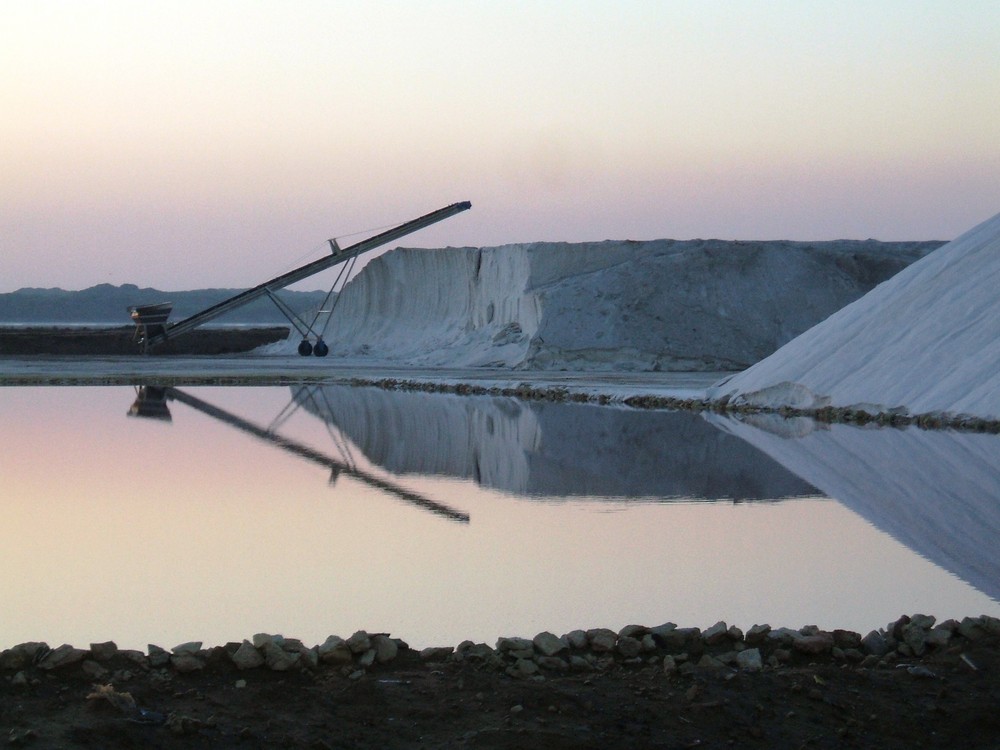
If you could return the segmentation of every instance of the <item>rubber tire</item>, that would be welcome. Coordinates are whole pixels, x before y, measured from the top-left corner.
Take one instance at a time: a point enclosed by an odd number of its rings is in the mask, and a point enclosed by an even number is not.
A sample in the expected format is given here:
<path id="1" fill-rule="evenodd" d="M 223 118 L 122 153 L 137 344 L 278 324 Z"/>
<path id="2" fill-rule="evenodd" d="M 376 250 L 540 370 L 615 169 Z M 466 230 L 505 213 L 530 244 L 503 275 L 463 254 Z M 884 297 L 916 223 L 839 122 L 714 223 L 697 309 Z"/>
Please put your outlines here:
<path id="1" fill-rule="evenodd" d="M 313 354 L 317 357 L 323 357 L 327 356 L 329 352 L 329 348 L 322 339 L 318 340 L 313 349 Z"/>
<path id="2" fill-rule="evenodd" d="M 298 354 L 304 357 L 309 356 L 313 351 L 313 347 L 311 343 L 307 340 L 303 340 L 298 347 Z"/>

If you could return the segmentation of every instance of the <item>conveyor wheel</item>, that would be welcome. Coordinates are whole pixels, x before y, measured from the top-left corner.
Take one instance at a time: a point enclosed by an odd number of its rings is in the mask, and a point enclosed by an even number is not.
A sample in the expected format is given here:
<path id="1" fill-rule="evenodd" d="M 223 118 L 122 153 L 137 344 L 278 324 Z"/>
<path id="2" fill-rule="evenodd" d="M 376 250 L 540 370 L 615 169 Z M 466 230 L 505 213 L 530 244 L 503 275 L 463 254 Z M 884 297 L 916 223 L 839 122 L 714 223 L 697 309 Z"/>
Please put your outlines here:
<path id="1" fill-rule="evenodd" d="M 299 355 L 304 356 L 309 356 L 313 351 L 313 347 L 311 343 L 307 340 L 303 340 L 298 347 L 298 351 Z"/>
<path id="2" fill-rule="evenodd" d="M 329 348 L 322 339 L 319 339 L 315 345 L 313 350 L 313 354 L 318 357 L 325 357 L 329 352 Z"/>

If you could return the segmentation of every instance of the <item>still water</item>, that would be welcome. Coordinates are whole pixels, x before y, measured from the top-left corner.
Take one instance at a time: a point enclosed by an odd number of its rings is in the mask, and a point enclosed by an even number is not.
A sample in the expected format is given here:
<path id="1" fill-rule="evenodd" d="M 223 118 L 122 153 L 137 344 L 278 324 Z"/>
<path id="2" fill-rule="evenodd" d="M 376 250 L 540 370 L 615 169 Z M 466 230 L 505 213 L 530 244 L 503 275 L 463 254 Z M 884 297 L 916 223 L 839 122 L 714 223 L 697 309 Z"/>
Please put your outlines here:
<path id="1" fill-rule="evenodd" d="M 331 386 L 140 389 L 126 387 L 0 388 L 0 491 L 4 539 L 0 552 L 0 648 L 31 639 L 78 645 L 112 639 L 122 647 L 169 646 L 192 639 L 216 645 L 262 632 L 281 633 L 312 643 L 359 629 L 391 633 L 416 647 L 583 628 L 671 622 L 703 628 L 714 624 L 846 627 L 864 632 L 915 611 L 946 617 L 999 613 L 1000 441 L 996 436 L 819 426 L 805 420 L 736 422 L 715 416 Z"/>

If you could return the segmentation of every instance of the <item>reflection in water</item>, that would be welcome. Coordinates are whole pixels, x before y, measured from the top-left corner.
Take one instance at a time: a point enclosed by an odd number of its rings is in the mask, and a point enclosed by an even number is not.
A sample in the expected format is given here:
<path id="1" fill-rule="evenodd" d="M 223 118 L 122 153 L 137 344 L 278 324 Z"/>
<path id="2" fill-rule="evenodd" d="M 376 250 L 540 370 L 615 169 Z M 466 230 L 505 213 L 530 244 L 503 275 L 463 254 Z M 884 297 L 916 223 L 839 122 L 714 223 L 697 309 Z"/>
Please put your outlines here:
<path id="1" fill-rule="evenodd" d="M 384 491 L 435 514 L 457 521 L 467 523 L 469 516 L 365 471 L 348 462 L 336 459 L 312 448 L 278 434 L 273 427 L 264 428 L 176 388 L 144 387 L 137 390 L 136 399 L 129 412 L 130 416 L 152 417 L 158 419 L 171 420 L 167 400 L 174 400 L 307 460 L 330 469 L 332 485 L 341 474 L 359 479 L 371 486 Z"/>
<path id="2" fill-rule="evenodd" d="M 0 492 L 7 540 L 0 550 L 0 647 L 27 640 L 82 644 L 110 639 L 129 649 L 199 640 L 216 645 L 257 632 L 280 632 L 314 643 L 361 628 L 393 633 L 420 647 L 576 628 L 664 622 L 706 627 L 721 619 L 746 629 L 756 622 L 870 629 L 917 610 L 945 617 L 1000 612 L 996 602 L 870 525 L 840 502 L 813 497 L 787 502 L 765 501 L 810 492 L 809 486 L 734 434 L 701 417 L 513 400 L 426 396 L 413 406 L 408 393 L 213 386 L 143 391 L 133 413 L 156 413 L 157 419 L 125 419 L 121 412 L 134 394 L 123 388 L 0 388 Z M 962 462 L 947 471 L 972 478 L 996 455 L 987 446 L 979 455 L 938 449 L 917 459 L 927 473 L 943 462 Z M 398 489 L 470 518 L 457 524 L 414 505 Z M 774 453 L 823 489 L 842 491 L 828 476 Z M 525 502 L 511 487 L 548 491 L 562 502 Z M 849 473 L 850 460 L 823 447 L 814 458 Z M 906 542 L 980 585 L 957 564 L 931 554 L 911 539 Z M 392 470 L 417 473 L 392 477 L 371 461 L 347 436 Z M 995 474 L 976 480 L 984 495 L 995 496 Z M 685 502 L 705 498 L 760 498 L 766 502 Z M 884 519 L 868 514 L 880 526 L 907 516 L 903 506 Z M 961 538 L 941 543 L 967 561 Z M 993 547 L 980 534 L 969 543 L 984 555 Z M 865 461 L 890 450 L 862 444 Z M 340 471 L 332 494 L 323 480 L 336 467 Z M 859 489 L 877 509 L 881 490 Z M 615 498 L 579 495 L 596 486 Z M 935 535 L 966 533 L 958 522 Z M 971 523 L 996 528 L 985 514 Z M 781 446 L 799 442 L 769 435 Z M 335 424 L 311 415 L 336 415 Z M 887 441 L 905 433 L 884 431 Z"/>
<path id="3" fill-rule="evenodd" d="M 765 500 L 816 495 L 815 488 L 745 442 L 712 427 L 695 413 L 621 409 L 577 403 L 525 402 L 513 398 L 403 392 L 335 385 L 319 386 L 292 386 L 294 400 L 348 437 L 373 462 L 396 474 L 441 475 L 473 480 L 481 485 L 513 494 L 556 497 L 581 496 L 594 497 Z"/>
<path id="4" fill-rule="evenodd" d="M 395 473 L 440 474 L 472 479 L 483 485 L 515 494 L 761 500 L 826 493 L 914 551 L 998 600 L 1000 595 L 1000 461 L 1000 437 L 909 430 L 866 430 L 843 425 L 817 427 L 811 420 L 786 420 L 776 416 L 756 418 L 757 427 L 715 415 L 618 409 L 582 404 L 523 402 L 511 398 L 459 396 L 340 386 L 293 386 L 294 399 L 345 434 L 374 462 Z"/>
<path id="5" fill-rule="evenodd" d="M 913 426 L 905 429 L 863 429 L 846 425 L 826 425 L 804 418 L 789 420 L 762 415 L 742 421 L 713 417 L 713 422 L 721 429 L 739 437 L 764 452 L 912 550 L 958 576 L 995 600 L 1000 600 L 1000 452 L 1000 437 L 994 435 L 922 430 Z"/>

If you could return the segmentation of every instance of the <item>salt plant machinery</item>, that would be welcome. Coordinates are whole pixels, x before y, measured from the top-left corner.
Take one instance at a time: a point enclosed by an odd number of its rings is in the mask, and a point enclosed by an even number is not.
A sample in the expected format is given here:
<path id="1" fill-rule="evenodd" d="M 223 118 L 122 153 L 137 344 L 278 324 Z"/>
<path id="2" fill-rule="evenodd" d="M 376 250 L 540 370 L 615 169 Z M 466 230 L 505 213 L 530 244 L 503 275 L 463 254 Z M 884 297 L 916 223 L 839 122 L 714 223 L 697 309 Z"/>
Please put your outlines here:
<path id="1" fill-rule="evenodd" d="M 341 263 L 353 262 L 362 254 L 471 208 L 471 202 L 465 201 L 442 208 L 378 234 L 346 248 L 341 248 L 335 239 L 327 240 L 331 251 L 329 255 L 299 267 L 231 297 L 173 324 L 167 322 L 172 306 L 169 302 L 129 307 L 129 311 L 136 326 L 135 337 L 145 354 L 156 346 L 190 331 L 228 312 L 265 296 L 269 297 L 302 336 L 298 349 L 299 355 L 324 357 L 330 352 L 323 338 L 326 325 L 320 330 L 317 325 L 321 314 L 331 312 L 322 309 L 314 314 L 312 322 L 308 323 L 293 311 L 275 293 L 279 290 Z M 327 296 L 327 303 L 339 280 L 339 276 Z M 340 275 L 350 267 L 346 264 Z"/>

